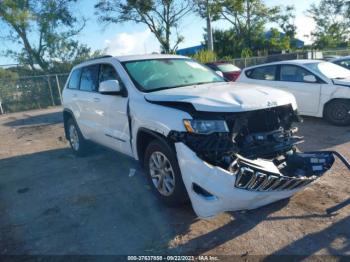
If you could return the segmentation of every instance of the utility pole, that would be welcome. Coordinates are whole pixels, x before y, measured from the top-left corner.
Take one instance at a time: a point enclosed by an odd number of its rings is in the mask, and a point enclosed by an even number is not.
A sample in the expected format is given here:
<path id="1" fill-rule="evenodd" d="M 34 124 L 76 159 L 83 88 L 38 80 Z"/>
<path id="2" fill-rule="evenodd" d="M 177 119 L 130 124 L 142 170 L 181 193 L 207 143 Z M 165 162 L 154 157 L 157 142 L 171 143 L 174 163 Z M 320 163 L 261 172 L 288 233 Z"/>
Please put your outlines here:
<path id="1" fill-rule="evenodd" d="M 208 43 L 208 50 L 210 51 L 214 51 L 213 36 L 212 28 L 211 23 L 211 15 L 209 3 L 209 0 L 207 0 L 207 18 L 206 16 L 207 23 L 207 27 Z"/>

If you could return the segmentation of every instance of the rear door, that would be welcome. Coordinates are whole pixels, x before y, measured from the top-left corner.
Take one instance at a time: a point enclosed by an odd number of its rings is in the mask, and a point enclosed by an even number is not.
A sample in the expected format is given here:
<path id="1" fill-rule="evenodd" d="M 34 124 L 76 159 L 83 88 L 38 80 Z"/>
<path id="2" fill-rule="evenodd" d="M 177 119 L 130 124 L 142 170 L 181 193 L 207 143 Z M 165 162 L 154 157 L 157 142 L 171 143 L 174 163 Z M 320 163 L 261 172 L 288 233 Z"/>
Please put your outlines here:
<path id="1" fill-rule="evenodd" d="M 98 86 L 98 82 L 99 64 L 94 64 L 92 65 L 86 66 L 81 69 L 80 86 L 79 91 L 77 97 L 77 102 L 79 109 L 80 114 L 78 117 L 78 123 L 80 128 L 84 135 L 88 139 L 95 140 L 99 129 L 98 124 L 95 120 L 95 115 L 96 113 L 94 105 L 95 104 L 94 97 L 97 92 Z"/>
<path id="2" fill-rule="evenodd" d="M 309 75 L 314 75 L 317 80 L 319 78 L 306 69 L 300 66 L 287 64 L 285 65 L 281 65 L 277 79 L 274 84 L 275 87 L 282 89 L 291 93 L 295 96 L 298 105 L 298 109 L 301 114 L 317 113 L 319 108 L 320 95 L 321 87 L 321 83 L 318 81 L 314 83 L 304 81 L 304 76 Z"/>
<path id="3" fill-rule="evenodd" d="M 69 109 L 73 112 L 76 119 L 78 122 L 78 116 L 80 115 L 79 108 L 77 101 L 79 92 L 80 78 L 81 74 L 81 70 L 82 69 L 78 68 L 74 69 L 70 75 L 68 82 L 64 90 L 63 91 L 63 95 L 64 101 L 63 99 L 64 107 L 68 109 Z"/>

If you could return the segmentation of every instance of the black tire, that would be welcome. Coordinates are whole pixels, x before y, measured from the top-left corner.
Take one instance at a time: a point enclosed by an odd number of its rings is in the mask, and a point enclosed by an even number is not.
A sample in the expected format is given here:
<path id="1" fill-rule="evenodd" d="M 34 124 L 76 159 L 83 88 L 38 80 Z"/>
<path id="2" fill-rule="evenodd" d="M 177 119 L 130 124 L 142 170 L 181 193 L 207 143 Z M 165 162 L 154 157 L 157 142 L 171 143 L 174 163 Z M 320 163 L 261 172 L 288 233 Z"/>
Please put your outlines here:
<path id="1" fill-rule="evenodd" d="M 84 156 L 88 154 L 89 148 L 88 142 L 82 135 L 80 130 L 75 121 L 71 118 L 67 120 L 66 126 L 67 138 L 71 147 L 71 148 L 75 155 L 80 156 Z M 73 129 L 75 130 L 76 134 L 74 137 L 71 137 L 72 133 L 74 132 Z M 75 139 L 79 140 L 78 141 L 78 145 L 75 144 Z"/>
<path id="2" fill-rule="evenodd" d="M 173 149 L 164 141 L 157 140 L 153 140 L 148 146 L 145 153 L 144 162 L 144 168 L 147 174 L 147 178 L 154 193 L 160 200 L 168 206 L 174 207 L 175 206 L 180 206 L 186 204 L 189 200 L 187 192 L 184 184 L 182 178 L 180 169 L 178 164 L 176 155 Z M 159 153 L 163 154 L 168 160 L 173 172 L 173 176 L 171 175 L 174 179 L 174 187 L 172 191 L 168 195 L 164 195 L 156 186 L 154 180 L 155 178 L 152 179 L 151 172 L 152 172 L 150 163 L 152 155 Z M 166 188 L 165 184 L 167 183 L 163 183 L 164 190 Z"/>
<path id="3" fill-rule="evenodd" d="M 344 100 L 335 100 L 326 105 L 324 115 L 325 119 L 329 122 L 334 125 L 341 126 L 345 126 L 350 125 L 350 101 Z"/>

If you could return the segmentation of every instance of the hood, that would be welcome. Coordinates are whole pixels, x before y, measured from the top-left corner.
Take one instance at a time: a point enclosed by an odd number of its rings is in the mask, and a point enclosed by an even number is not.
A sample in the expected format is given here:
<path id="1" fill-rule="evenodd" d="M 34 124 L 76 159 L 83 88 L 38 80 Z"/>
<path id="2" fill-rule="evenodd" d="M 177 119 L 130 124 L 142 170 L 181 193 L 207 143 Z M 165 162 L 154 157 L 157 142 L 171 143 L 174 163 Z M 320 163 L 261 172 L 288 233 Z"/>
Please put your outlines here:
<path id="1" fill-rule="evenodd" d="M 189 86 L 158 91 L 146 94 L 145 96 L 146 100 L 156 102 L 176 102 L 191 103 L 197 111 L 214 112 L 241 112 L 262 109 L 290 104 L 292 104 L 294 110 L 297 108 L 295 99 L 293 95 L 287 92 L 272 88 L 242 83 L 223 82 L 225 83 L 213 83 L 195 86 Z"/>
<path id="2" fill-rule="evenodd" d="M 347 86 L 350 87 L 350 78 L 346 78 L 344 79 L 332 79 L 334 84 L 337 85 Z"/>

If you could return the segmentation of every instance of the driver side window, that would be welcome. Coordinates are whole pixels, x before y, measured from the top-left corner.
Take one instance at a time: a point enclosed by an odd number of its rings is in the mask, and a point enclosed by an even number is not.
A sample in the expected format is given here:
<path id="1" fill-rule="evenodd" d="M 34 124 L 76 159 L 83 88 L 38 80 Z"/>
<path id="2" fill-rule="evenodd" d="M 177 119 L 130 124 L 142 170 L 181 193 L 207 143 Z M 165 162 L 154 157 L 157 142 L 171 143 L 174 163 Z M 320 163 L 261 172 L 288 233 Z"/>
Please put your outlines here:
<path id="1" fill-rule="evenodd" d="M 293 82 L 305 82 L 304 79 L 304 77 L 308 75 L 312 75 L 312 73 L 311 73 L 305 69 L 298 66 L 290 65 L 283 65 L 281 66 L 280 75 L 280 81 Z"/>
<path id="2" fill-rule="evenodd" d="M 118 81 L 120 86 L 123 87 L 123 84 L 117 72 L 113 66 L 109 64 L 101 64 L 99 78 L 99 83 L 104 82 L 102 81 L 112 80 L 116 80 Z"/>

